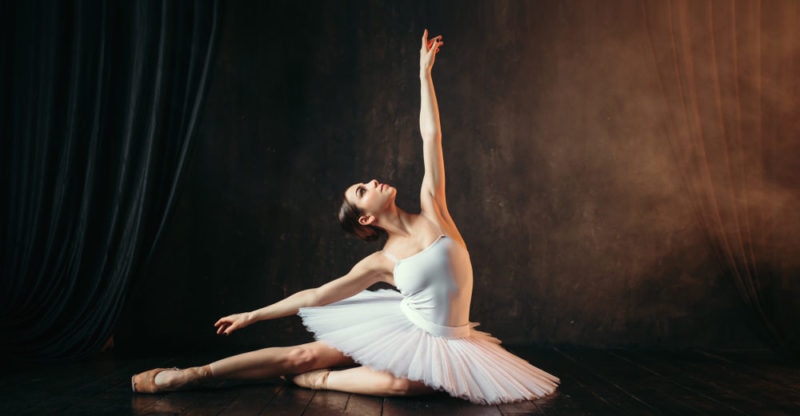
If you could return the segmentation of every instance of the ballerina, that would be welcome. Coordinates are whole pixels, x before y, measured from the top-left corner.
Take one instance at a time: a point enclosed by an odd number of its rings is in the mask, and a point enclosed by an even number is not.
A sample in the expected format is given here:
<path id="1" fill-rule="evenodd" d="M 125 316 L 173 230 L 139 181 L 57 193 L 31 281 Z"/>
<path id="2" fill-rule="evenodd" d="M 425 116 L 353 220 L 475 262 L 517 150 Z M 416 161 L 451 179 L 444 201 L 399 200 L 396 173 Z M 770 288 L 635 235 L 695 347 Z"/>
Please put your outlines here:
<path id="1" fill-rule="evenodd" d="M 420 191 L 420 213 L 410 213 L 394 204 L 398 189 L 376 180 L 355 184 L 346 189 L 338 219 L 345 230 L 367 241 L 385 238 L 384 248 L 362 259 L 345 275 L 319 287 L 302 291 L 258 310 L 226 316 L 216 322 L 217 333 L 226 335 L 259 321 L 298 314 L 315 337 L 316 342 L 290 347 L 272 347 L 233 356 L 206 365 L 184 369 L 154 369 L 132 376 L 132 389 L 138 393 L 155 393 L 183 389 L 208 380 L 235 379 L 262 379 L 292 374 L 294 383 L 303 387 L 382 396 L 418 395 L 440 390 L 476 403 L 491 404 L 533 399 L 552 393 L 557 387 L 559 379 L 503 349 L 496 338 L 475 329 L 469 318 L 473 281 L 472 267 L 466 245 L 448 210 L 445 195 L 445 176 L 438 106 L 431 75 L 436 55 L 443 44 L 441 35 L 430 38 L 426 29 L 422 37 L 420 53 L 420 127 L 423 149 L 424 174 Z M 398 289 L 365 290 L 377 282 L 385 282 Z"/>

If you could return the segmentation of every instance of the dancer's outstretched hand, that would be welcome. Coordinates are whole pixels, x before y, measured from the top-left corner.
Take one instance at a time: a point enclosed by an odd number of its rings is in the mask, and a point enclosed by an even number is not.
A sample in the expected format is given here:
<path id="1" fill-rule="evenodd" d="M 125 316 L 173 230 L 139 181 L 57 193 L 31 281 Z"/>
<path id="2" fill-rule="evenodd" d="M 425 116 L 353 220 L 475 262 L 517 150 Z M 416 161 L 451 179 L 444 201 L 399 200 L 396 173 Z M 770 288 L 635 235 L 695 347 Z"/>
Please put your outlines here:
<path id="1" fill-rule="evenodd" d="M 422 39 L 420 54 L 420 71 L 424 73 L 429 72 L 432 68 L 435 60 L 435 56 L 439 51 L 440 48 L 444 43 L 441 35 L 428 39 L 428 30 L 425 28 Z"/>
<path id="2" fill-rule="evenodd" d="M 251 314 L 249 313 L 240 313 L 236 314 L 233 314 L 219 319 L 214 325 L 217 329 L 217 334 L 220 335 L 222 334 L 227 335 L 236 330 L 246 327 L 252 323 Z"/>

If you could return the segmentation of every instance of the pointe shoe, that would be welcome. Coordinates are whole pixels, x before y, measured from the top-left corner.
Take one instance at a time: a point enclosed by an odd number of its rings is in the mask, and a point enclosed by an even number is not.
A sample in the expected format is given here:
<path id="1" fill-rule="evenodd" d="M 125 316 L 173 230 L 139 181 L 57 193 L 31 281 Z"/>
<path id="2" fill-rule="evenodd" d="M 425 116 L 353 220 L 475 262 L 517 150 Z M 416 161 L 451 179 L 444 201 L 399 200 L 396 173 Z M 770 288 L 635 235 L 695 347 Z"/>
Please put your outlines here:
<path id="1" fill-rule="evenodd" d="M 314 390 L 323 390 L 327 389 L 327 380 L 330 373 L 330 369 L 319 369 L 300 374 L 293 377 L 292 380 L 296 385 Z"/>
<path id="2" fill-rule="evenodd" d="M 155 377 L 161 372 L 165 371 L 180 370 L 177 368 L 158 368 L 137 374 L 131 377 L 131 385 L 133 393 L 150 393 L 148 394 L 164 392 L 170 390 L 165 386 L 160 386 L 155 383 Z"/>

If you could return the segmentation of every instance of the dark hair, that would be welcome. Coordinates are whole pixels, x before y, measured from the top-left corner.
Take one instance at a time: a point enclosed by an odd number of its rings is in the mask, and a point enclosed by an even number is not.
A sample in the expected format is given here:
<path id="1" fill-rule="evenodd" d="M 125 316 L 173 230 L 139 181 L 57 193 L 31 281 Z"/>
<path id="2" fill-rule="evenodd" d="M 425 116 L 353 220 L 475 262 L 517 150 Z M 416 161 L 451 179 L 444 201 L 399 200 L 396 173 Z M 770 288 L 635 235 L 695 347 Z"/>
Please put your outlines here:
<path id="1" fill-rule="evenodd" d="M 363 225 L 358 222 L 359 218 L 363 215 L 360 209 L 351 203 L 344 197 L 343 201 L 339 210 L 338 219 L 343 229 L 347 232 L 352 234 L 365 241 L 371 242 L 376 240 L 385 235 L 386 231 L 381 228 L 370 225 Z"/>

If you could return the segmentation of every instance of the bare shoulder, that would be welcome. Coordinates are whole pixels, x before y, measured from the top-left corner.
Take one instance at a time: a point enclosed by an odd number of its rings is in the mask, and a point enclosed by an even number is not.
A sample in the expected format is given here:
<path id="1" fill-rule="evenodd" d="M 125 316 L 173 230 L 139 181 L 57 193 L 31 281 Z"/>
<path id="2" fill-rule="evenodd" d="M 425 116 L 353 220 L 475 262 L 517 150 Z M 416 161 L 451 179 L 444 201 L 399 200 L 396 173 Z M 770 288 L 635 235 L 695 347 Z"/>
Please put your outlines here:
<path id="1" fill-rule="evenodd" d="M 439 210 L 434 210 L 422 211 L 421 216 L 435 228 L 437 234 L 444 234 L 465 247 L 466 245 L 461 234 L 452 218 L 446 208 L 443 212 Z"/>
<path id="2" fill-rule="evenodd" d="M 359 274 L 371 274 L 380 276 L 380 280 L 384 280 L 391 279 L 392 273 L 394 266 L 394 262 L 381 251 L 377 251 L 365 257 L 354 266 L 352 271 Z"/>

